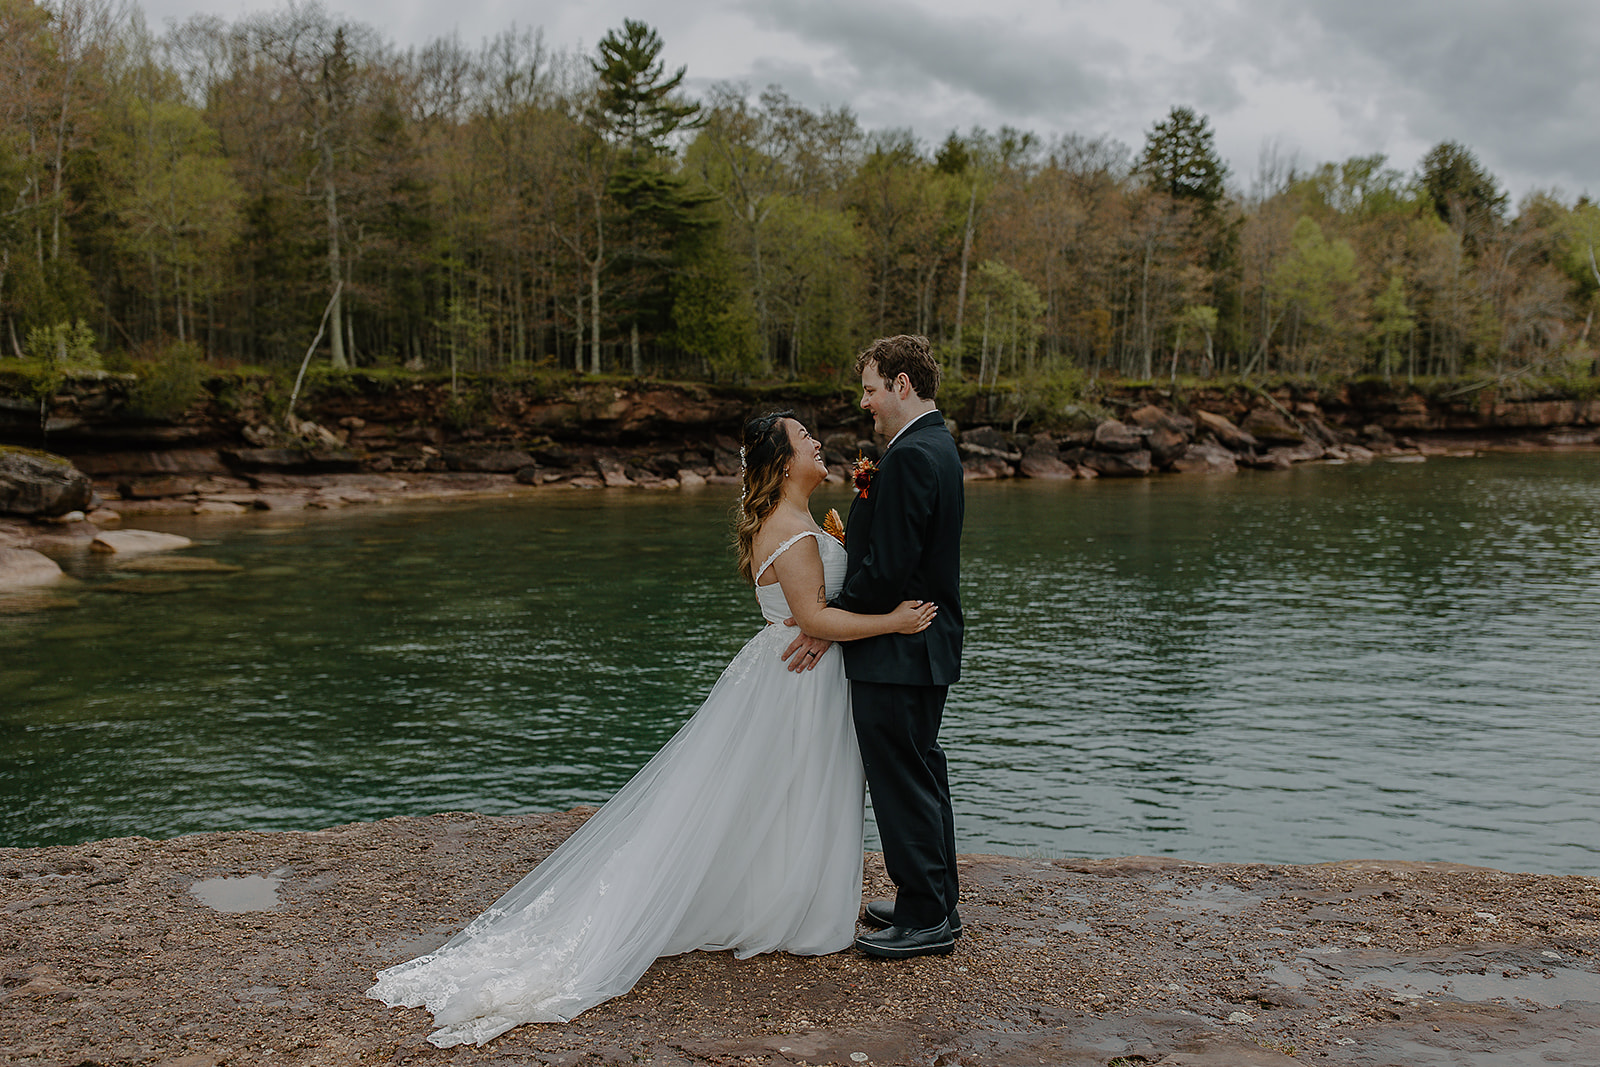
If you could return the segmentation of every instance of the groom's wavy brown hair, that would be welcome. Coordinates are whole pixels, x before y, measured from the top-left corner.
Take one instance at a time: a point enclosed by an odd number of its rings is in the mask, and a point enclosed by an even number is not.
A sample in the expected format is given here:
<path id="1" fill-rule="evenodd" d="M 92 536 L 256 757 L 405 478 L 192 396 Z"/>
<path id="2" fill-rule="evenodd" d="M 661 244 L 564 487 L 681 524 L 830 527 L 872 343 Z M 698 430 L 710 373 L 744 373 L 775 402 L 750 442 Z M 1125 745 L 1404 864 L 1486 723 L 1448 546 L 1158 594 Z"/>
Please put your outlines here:
<path id="1" fill-rule="evenodd" d="M 755 415 L 745 425 L 741 436 L 742 486 L 740 504 L 734 520 L 734 540 L 737 551 L 739 571 L 746 581 L 754 584 L 756 563 L 752 558 L 754 537 L 781 500 L 788 460 L 795 454 L 782 420 L 793 417 L 793 412 L 786 410 Z"/>
<path id="2" fill-rule="evenodd" d="M 929 339 L 920 335 L 896 335 L 875 340 L 856 358 L 855 369 L 859 375 L 869 365 L 875 364 L 885 382 L 891 383 L 902 373 L 906 374 L 913 390 L 921 400 L 934 400 L 943 374 L 941 367 L 933 356 Z"/>

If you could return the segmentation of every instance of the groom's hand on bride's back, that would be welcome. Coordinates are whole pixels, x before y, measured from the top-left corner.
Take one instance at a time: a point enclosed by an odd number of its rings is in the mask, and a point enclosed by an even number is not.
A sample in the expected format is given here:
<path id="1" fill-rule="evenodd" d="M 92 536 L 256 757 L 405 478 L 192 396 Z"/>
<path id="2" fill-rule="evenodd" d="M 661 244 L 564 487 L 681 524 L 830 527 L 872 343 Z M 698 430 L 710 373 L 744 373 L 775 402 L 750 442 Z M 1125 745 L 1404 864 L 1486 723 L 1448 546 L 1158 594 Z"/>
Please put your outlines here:
<path id="1" fill-rule="evenodd" d="M 799 633 L 782 654 L 781 658 L 788 663 L 787 669 L 792 672 L 800 672 L 812 669 L 833 642 Z M 785 626 L 794 627 L 798 626 L 796 619 L 791 617 L 784 621 Z"/>

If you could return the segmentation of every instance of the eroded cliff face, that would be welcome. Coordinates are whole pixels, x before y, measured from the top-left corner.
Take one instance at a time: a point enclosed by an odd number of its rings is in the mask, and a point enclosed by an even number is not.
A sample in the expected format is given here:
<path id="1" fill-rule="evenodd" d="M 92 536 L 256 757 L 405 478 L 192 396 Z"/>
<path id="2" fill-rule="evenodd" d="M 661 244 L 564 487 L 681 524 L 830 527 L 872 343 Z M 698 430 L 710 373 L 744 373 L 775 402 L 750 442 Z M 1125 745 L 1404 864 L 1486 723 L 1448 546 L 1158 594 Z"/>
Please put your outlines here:
<path id="1" fill-rule="evenodd" d="M 468 382 L 453 394 L 448 381 L 396 379 L 358 374 L 306 390 L 294 414 L 351 442 L 375 446 L 408 440 L 526 442 L 547 438 L 560 443 L 627 447 L 736 434 L 743 419 L 758 409 L 789 408 L 820 432 L 868 428 L 852 388 L 820 389 L 814 384 L 757 388 L 691 383 L 533 379 Z M 1233 385 L 1183 390 L 1104 385 L 1076 407 L 1062 411 L 1019 409 L 1007 392 L 985 393 L 954 386 L 947 391 L 945 413 L 962 427 L 1001 424 L 1013 431 L 1061 430 L 1088 410 L 1110 415 L 1152 404 L 1187 416 L 1202 408 L 1241 421 L 1251 409 L 1268 404 L 1316 417 L 1345 432 L 1376 425 L 1391 434 L 1513 434 L 1524 431 L 1600 427 L 1600 398 L 1470 386 L 1424 389 L 1364 380 L 1335 386 L 1281 385 L 1267 389 Z M 162 418 L 139 413 L 132 376 L 101 375 L 70 380 L 42 403 L 18 382 L 0 379 L 0 441 L 76 455 L 106 450 L 243 446 L 283 431 L 287 403 L 282 384 L 268 377 L 214 377 L 181 412 Z"/>
<path id="2" fill-rule="evenodd" d="M 625 446 L 736 431 L 756 407 L 792 407 L 810 421 L 838 425 L 858 415 L 852 394 L 842 391 L 763 389 L 676 383 L 533 379 L 465 382 L 453 393 L 449 381 L 396 379 L 358 374 L 305 390 L 293 412 L 301 420 L 332 428 L 356 419 L 362 424 L 356 438 L 369 443 L 406 439 L 527 441 L 544 438 L 571 443 Z M 102 374 L 69 380 L 42 403 L 21 384 L 0 378 L 0 440 L 38 447 L 42 438 L 52 450 L 70 455 L 102 450 L 237 446 L 252 443 L 247 431 L 279 433 L 287 423 L 287 395 L 283 383 L 264 377 L 213 377 L 182 410 L 158 417 L 140 411 L 132 376 Z"/>
<path id="3" fill-rule="evenodd" d="M 848 461 L 876 446 L 853 389 L 801 385 L 765 388 L 571 378 L 464 381 L 453 393 L 448 382 L 357 374 L 308 388 L 290 415 L 283 383 L 264 376 L 214 376 L 178 413 L 158 418 L 143 411 L 139 385 L 129 376 L 102 375 L 71 380 L 42 401 L 0 377 L 0 442 L 47 448 L 70 458 L 94 479 L 101 500 L 149 511 L 153 499 L 201 507 L 275 507 L 325 487 L 329 479 L 380 478 L 382 484 L 344 485 L 352 491 L 406 494 L 416 487 L 403 477 L 472 478 L 585 488 L 642 486 L 654 488 L 738 478 L 737 435 L 744 419 L 757 410 L 790 409 L 826 442 L 828 462 L 842 478 Z M 1333 387 L 1285 385 L 1267 389 L 1237 384 L 1176 391 L 1153 387 L 1103 386 L 1073 406 L 1024 411 L 1013 396 L 952 383 L 940 400 L 960 443 L 969 478 L 1143 477 L 1159 473 L 1228 473 L 1243 467 L 1274 471 L 1310 461 L 1361 461 L 1385 453 L 1495 448 L 1593 447 L 1600 434 L 1600 399 L 1471 387 L 1420 389 L 1361 380 Z"/>

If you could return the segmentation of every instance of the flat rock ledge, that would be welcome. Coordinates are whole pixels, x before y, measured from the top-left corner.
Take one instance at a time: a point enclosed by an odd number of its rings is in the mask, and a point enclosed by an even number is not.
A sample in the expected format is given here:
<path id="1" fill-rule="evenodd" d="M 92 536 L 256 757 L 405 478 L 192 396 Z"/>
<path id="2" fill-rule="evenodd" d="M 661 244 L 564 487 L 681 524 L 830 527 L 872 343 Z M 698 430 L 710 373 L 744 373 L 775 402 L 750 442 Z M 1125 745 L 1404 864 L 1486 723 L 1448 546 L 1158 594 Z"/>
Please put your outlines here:
<path id="1" fill-rule="evenodd" d="M 457 812 L 311 832 L 197 834 L 159 842 L 134 836 L 69 847 L 0 850 L 0 1061 L 17 1065 L 454 1064 L 747 1064 L 1106 1065 L 1475 1064 L 1600 1062 L 1600 878 L 1517 874 L 1457 865 L 1358 861 L 1309 866 L 1202 864 L 1157 857 L 1093 861 L 964 856 L 964 936 L 953 955 L 890 964 L 848 952 L 821 958 L 696 953 L 658 961 L 631 993 L 595 1008 L 570 1024 L 522 1026 L 482 1048 L 433 1049 L 425 1011 L 386 1008 L 362 995 L 374 971 L 435 948 L 568 836 L 591 812 L 571 812 L 499 818 Z M 867 897 L 888 893 L 879 855 L 867 855 Z"/>

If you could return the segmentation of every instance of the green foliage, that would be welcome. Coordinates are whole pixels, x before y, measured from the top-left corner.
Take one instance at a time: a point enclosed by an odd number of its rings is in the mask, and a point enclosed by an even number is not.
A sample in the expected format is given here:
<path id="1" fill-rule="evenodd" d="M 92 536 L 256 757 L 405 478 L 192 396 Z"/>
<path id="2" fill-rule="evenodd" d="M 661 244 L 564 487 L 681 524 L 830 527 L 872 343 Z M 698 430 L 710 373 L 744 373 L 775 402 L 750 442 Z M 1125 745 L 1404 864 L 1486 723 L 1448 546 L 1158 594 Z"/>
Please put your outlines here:
<path id="1" fill-rule="evenodd" d="M 1438 217 L 1453 228 L 1480 240 L 1503 219 L 1509 199 L 1509 195 L 1500 190 L 1493 176 L 1483 169 L 1472 152 L 1457 142 L 1444 142 L 1431 149 L 1421 162 L 1420 185 Z"/>
<path id="2" fill-rule="evenodd" d="M 1054 427 L 1073 423 L 1084 406 L 1091 403 L 1093 391 L 1089 378 L 1081 368 L 1067 367 L 1055 371 L 1026 376 L 1015 382 L 1009 398 L 1011 405 L 1026 414 L 1025 421 L 1047 427 Z"/>
<path id="3" fill-rule="evenodd" d="M 1385 289 L 1373 299 L 1373 329 L 1381 343 L 1380 365 L 1384 377 L 1388 378 L 1393 372 L 1393 360 L 1397 343 L 1412 331 L 1415 325 L 1415 317 L 1407 302 L 1404 280 L 1398 271 L 1391 275 Z"/>
<path id="4" fill-rule="evenodd" d="M 1592 297 L 1600 293 L 1600 206 L 1584 201 L 1556 222 L 1562 266 L 1581 292 Z"/>
<path id="5" fill-rule="evenodd" d="M 41 326 L 29 330 L 25 349 L 27 357 L 41 363 L 53 364 L 67 372 L 101 370 L 102 364 L 96 345 L 95 335 L 82 318 L 71 323 L 63 322 L 50 326 Z"/>
<path id="6" fill-rule="evenodd" d="M 978 356 L 980 385 L 986 376 L 997 380 L 1002 360 L 1009 358 L 1013 372 L 1032 373 L 1046 305 L 1038 290 L 1014 268 L 995 260 L 984 260 L 975 273 L 973 309 L 982 329 L 968 335 L 966 357 L 969 361 L 975 348 Z"/>
<path id="7" fill-rule="evenodd" d="M 861 248 L 861 237 L 846 213 L 814 205 L 797 198 L 785 198 L 774 204 L 771 216 L 772 255 L 768 259 L 768 305 L 773 324 L 786 343 L 790 376 L 812 373 L 832 374 L 846 354 L 858 348 L 861 336 L 856 269 Z"/>
<path id="8" fill-rule="evenodd" d="M 1376 219 L 1388 214 L 1409 211 L 1414 201 L 1413 190 L 1402 172 L 1389 166 L 1385 154 L 1350 157 L 1341 163 L 1324 163 L 1298 186 L 1298 192 L 1330 213 L 1358 218 Z"/>
<path id="9" fill-rule="evenodd" d="M 644 22 L 625 18 L 622 31 L 611 30 L 599 41 L 597 57 L 590 62 L 599 80 L 594 118 L 601 127 L 614 134 L 635 161 L 645 156 L 658 155 L 666 151 L 666 139 L 677 129 L 694 126 L 700 105 L 675 98 L 685 76 L 686 67 L 667 77 L 659 57 L 664 45 L 657 32 Z"/>
<path id="10" fill-rule="evenodd" d="M 1148 134 L 1140 168 L 1156 187 L 1178 200 L 1192 201 L 1209 209 L 1220 202 L 1224 194 L 1227 169 L 1216 152 L 1213 132 L 1206 117 L 1187 107 L 1173 107 L 1165 120 L 1156 122 Z"/>
<path id="11" fill-rule="evenodd" d="M 455 392 L 447 402 L 442 413 L 442 421 L 449 428 L 457 432 L 482 428 L 489 423 L 493 411 L 492 393 L 484 388 L 481 382 L 471 388 Z"/>
<path id="12" fill-rule="evenodd" d="M 1179 318 L 1180 324 L 1206 334 L 1214 333 L 1217 325 L 1217 308 L 1207 305 L 1192 305 L 1185 308 Z"/>
<path id="13" fill-rule="evenodd" d="M 153 358 L 135 364 L 136 382 L 129 395 L 128 405 L 131 412 L 142 417 L 158 420 L 174 420 L 186 413 L 204 393 L 205 369 L 199 347 L 190 342 L 176 342 L 159 351 Z"/>
<path id="14" fill-rule="evenodd" d="M 1359 311 L 1356 305 L 1359 295 L 1355 251 L 1344 239 L 1327 240 L 1320 226 L 1308 216 L 1302 216 L 1294 226 L 1289 252 L 1273 276 L 1273 294 L 1295 317 L 1293 323 L 1299 336 L 1291 343 L 1316 345 L 1335 350 L 1355 324 Z"/>
<path id="15" fill-rule="evenodd" d="M 623 20 L 585 58 L 550 54 L 533 31 L 506 31 L 477 50 L 439 39 L 411 58 L 386 46 L 378 32 L 309 4 L 285 4 L 231 21 L 193 22 L 157 38 L 135 20 L 104 24 L 74 56 L 62 52 L 49 5 L 0 0 L 12 104 L 0 115 L 0 252 L 0 352 L 19 355 L 31 332 L 82 319 L 116 331 L 101 340 L 132 352 L 163 350 L 172 337 L 202 343 L 213 363 L 297 368 L 339 277 L 344 289 L 330 328 L 364 371 L 382 363 L 496 374 L 542 365 L 581 366 L 667 377 L 835 379 L 868 337 L 909 331 L 929 335 L 954 379 L 978 370 L 987 387 L 1071 368 L 1171 381 L 1190 370 L 1248 377 L 1356 373 L 1565 375 L 1566 346 L 1600 337 L 1600 208 L 1539 193 L 1510 214 L 1506 196 L 1465 145 L 1440 144 L 1406 174 L 1378 153 L 1297 169 L 1265 166 L 1246 195 L 1231 194 L 1208 118 L 1185 106 L 1160 114 L 1137 152 L 1065 131 L 968 130 L 929 146 L 903 130 L 864 131 L 848 108 L 811 109 L 781 90 L 720 84 L 689 100 L 687 70 L 665 65 L 662 37 L 642 20 Z M 55 356 L 39 372 L 60 376 Z"/>
<path id="16" fill-rule="evenodd" d="M 687 353 L 705 361 L 714 380 L 747 380 L 760 367 L 760 348 L 757 319 L 747 291 L 738 285 L 730 258 L 714 250 L 685 265 L 673 278 L 672 326 L 671 342 Z"/>

